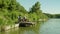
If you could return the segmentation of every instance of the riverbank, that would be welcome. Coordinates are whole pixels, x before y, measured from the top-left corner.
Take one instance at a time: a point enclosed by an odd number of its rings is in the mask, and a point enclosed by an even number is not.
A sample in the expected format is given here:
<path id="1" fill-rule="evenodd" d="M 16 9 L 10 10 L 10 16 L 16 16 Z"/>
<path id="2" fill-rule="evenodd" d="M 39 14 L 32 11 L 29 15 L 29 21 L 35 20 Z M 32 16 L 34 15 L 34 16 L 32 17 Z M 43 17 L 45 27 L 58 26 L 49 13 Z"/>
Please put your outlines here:
<path id="1" fill-rule="evenodd" d="M 6 31 L 10 29 L 19 27 L 19 24 L 14 24 L 14 25 L 2 26 L 0 27 L 0 31 Z"/>
<path id="2" fill-rule="evenodd" d="M 2 26 L 0 27 L 0 31 L 6 31 L 13 28 L 18 28 L 20 25 L 25 26 L 29 26 L 30 28 L 30 25 L 36 25 L 37 23 L 37 21 L 33 22 L 29 22 L 25 23 L 25 22 L 21 24 L 17 23 L 19 24 L 8 25 Z M 39 19 L 38 23 L 39 22 L 47 21 L 47 19 Z"/>
<path id="3" fill-rule="evenodd" d="M 38 22 L 36 26 L 28 27 L 26 27 L 14 28 L 7 31 L 1 32 L 0 33 L 3 34 L 38 34 L 39 28 L 41 24 L 39 23 Z M 42 23 L 42 22 L 41 21 L 41 23 Z"/>
<path id="4" fill-rule="evenodd" d="M 5 31 L 15 28 L 24 27 L 22 26 L 28 27 L 26 26 L 30 27 L 32 24 L 32 26 L 36 24 L 32 22 L 22 22 L 24 23 L 20 23 L 11 25 L 5 25 L 0 27 L 0 31 Z"/>

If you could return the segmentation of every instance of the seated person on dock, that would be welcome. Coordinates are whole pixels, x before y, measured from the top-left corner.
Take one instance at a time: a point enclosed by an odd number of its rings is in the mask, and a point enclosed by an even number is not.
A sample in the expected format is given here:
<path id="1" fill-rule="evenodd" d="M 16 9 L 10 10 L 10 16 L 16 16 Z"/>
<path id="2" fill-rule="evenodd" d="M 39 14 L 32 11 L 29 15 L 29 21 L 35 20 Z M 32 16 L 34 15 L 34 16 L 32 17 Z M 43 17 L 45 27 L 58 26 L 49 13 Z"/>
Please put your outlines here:
<path id="1" fill-rule="evenodd" d="M 26 22 L 27 21 L 26 17 L 23 17 L 23 22 Z"/>
<path id="2" fill-rule="evenodd" d="M 21 20 L 21 15 L 19 15 L 18 18 L 18 22 L 21 22 L 22 18 Z"/>

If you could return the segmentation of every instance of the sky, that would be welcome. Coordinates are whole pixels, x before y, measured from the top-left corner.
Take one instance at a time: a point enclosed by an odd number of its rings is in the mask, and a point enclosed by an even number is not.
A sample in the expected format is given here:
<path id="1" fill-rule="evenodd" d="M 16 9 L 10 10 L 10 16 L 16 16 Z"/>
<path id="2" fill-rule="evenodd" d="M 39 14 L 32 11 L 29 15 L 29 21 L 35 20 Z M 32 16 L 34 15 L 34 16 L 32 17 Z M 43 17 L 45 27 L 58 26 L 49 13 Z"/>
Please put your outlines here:
<path id="1" fill-rule="evenodd" d="M 40 5 L 42 12 L 46 13 L 55 14 L 60 14 L 60 0 L 18 0 L 16 1 L 19 2 L 26 10 L 30 10 L 28 9 L 32 7 L 32 5 L 33 5 L 38 1 L 40 2 L 41 6 Z"/>

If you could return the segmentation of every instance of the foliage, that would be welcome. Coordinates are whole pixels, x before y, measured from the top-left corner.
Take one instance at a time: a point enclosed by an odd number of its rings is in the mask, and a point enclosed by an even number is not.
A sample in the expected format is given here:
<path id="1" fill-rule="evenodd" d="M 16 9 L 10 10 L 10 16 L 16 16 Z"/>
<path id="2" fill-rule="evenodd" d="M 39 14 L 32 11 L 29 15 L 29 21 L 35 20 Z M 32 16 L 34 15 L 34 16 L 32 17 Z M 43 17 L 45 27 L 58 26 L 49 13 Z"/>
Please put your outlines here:
<path id="1" fill-rule="evenodd" d="M 42 19 L 46 19 L 47 17 L 47 16 L 43 14 L 41 8 L 40 10 L 41 6 L 40 8 L 41 4 L 38 2 L 36 2 L 35 5 L 34 4 L 30 10 L 29 14 L 32 14 L 30 15 L 31 17 L 30 18 L 37 20 Z M 43 16 L 44 16 L 44 17 L 43 18 Z"/>
<path id="2" fill-rule="evenodd" d="M 4 18 L 0 18 L 0 25 L 4 23 L 5 24 L 8 23 L 6 24 L 11 24 L 15 23 L 15 20 L 16 22 L 18 18 L 16 18 L 20 15 L 24 15 L 26 12 L 27 14 L 27 12 L 23 6 L 22 6 L 17 2 L 15 1 L 17 0 L 0 0 L 0 16 Z M 5 20 L 4 21 L 4 19 L 5 19 Z M 6 22 L 7 23 L 5 23 L 5 22 Z"/>
<path id="3" fill-rule="evenodd" d="M 0 0 L 0 25 L 3 24 L 4 24 L 8 25 L 13 24 L 18 20 L 18 16 L 21 15 L 22 17 L 26 16 L 28 20 L 29 19 L 31 21 L 36 20 L 36 21 L 41 18 L 48 18 L 47 17 L 47 16 L 43 14 L 41 8 L 40 10 L 40 5 L 42 5 L 38 2 L 34 4 L 36 5 L 33 5 L 30 11 L 31 12 L 26 11 L 24 7 L 22 6 L 17 2 L 15 1 L 17 0 Z M 43 16 L 44 16 L 45 17 L 43 17 Z"/>

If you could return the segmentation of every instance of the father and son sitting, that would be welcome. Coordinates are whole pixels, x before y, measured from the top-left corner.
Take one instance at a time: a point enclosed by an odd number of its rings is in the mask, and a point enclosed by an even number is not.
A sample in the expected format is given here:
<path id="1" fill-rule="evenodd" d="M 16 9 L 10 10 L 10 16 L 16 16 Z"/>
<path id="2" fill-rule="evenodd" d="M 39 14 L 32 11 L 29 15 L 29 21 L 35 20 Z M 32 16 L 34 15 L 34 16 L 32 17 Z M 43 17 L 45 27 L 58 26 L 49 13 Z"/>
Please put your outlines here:
<path id="1" fill-rule="evenodd" d="M 29 22 L 29 20 L 25 17 L 22 18 L 20 15 L 18 18 L 18 22 Z"/>

